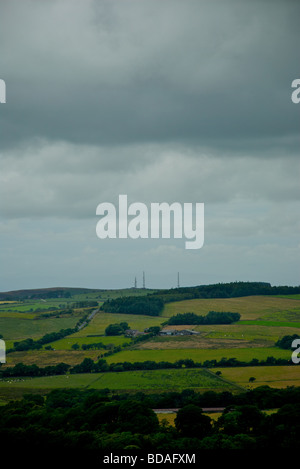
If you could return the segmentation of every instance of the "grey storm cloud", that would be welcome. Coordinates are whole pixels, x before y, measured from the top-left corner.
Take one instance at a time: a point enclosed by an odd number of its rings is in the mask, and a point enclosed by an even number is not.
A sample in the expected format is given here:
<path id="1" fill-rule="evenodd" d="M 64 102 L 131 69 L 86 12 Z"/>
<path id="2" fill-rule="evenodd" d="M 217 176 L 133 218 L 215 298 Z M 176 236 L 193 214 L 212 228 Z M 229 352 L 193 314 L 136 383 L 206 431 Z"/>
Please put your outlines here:
<path id="1" fill-rule="evenodd" d="M 231 149 L 241 148 L 245 140 L 253 149 L 265 138 L 272 140 L 274 146 L 287 135 L 292 136 L 298 133 L 297 111 L 290 103 L 291 83 L 298 71 L 297 58 L 299 3 L 293 0 L 268 2 L 218 1 L 207 2 L 192 0 L 187 3 L 178 0 L 78 1 L 57 1 L 13 0 L 9 2 L 1 1 L 1 70 L 5 70 L 9 106 L 1 116 L 2 144 L 10 146 L 35 137 L 53 140 L 65 140 L 76 143 L 109 144 L 158 141 L 165 142 L 184 140 Z"/>
<path id="2" fill-rule="evenodd" d="M 299 188 L 300 106 L 291 101 L 292 81 L 299 76 L 299 28 L 300 4 L 298 0 L 42 0 L 0 0 L 0 78 L 6 81 L 7 103 L 0 105 L 0 211 L 1 255 L 0 290 L 58 285 L 109 288 L 128 286 L 128 275 L 135 276 L 138 270 L 147 270 L 147 278 L 154 287 L 167 287 L 174 272 L 181 271 L 183 285 L 223 281 L 254 280 L 299 284 Z M 205 206 L 205 243 L 198 252 L 185 251 L 180 240 L 99 240 L 96 236 L 96 206 L 103 201 L 117 203 L 119 194 L 127 194 L 129 202 L 203 202 Z"/>
<path id="3" fill-rule="evenodd" d="M 200 202 L 225 204 L 240 200 L 244 201 L 275 203 L 300 201 L 299 184 L 300 161 L 294 157 L 274 158 L 270 168 L 270 159 L 262 154 L 247 158 L 244 154 L 224 157 L 221 153 L 210 154 L 200 149 L 193 149 L 180 146 L 161 145 L 109 147 L 78 145 L 61 142 L 50 144 L 46 141 L 26 148 L 8 151 L 2 156 L 2 172 L 0 176 L 0 195 L 2 214 L 10 218 L 27 216 L 81 218 L 92 217 L 98 203 L 106 201 L 117 202 L 117 196 L 121 193 L 128 194 L 130 201 L 139 201 L 149 203 L 154 200 L 158 201 Z"/>

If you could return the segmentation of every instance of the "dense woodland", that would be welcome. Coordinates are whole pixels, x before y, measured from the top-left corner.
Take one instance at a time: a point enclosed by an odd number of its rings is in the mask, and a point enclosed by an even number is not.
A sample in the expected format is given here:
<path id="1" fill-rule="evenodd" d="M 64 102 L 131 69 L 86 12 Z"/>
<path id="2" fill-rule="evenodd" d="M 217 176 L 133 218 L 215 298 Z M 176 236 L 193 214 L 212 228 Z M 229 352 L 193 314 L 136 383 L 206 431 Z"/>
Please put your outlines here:
<path id="1" fill-rule="evenodd" d="M 157 316 L 162 312 L 164 304 L 163 300 L 161 298 L 153 297 L 150 295 L 144 296 L 122 297 L 105 301 L 99 309 L 109 313 L 126 314 L 144 315 Z"/>
<path id="2" fill-rule="evenodd" d="M 203 316 L 192 313 L 180 313 L 176 315 L 171 317 L 167 322 L 168 325 L 198 325 L 221 324 L 230 324 L 239 320 L 241 315 L 239 313 L 225 312 L 221 312 L 209 311 L 207 315 Z"/>
<path id="3" fill-rule="evenodd" d="M 137 450 L 157 452 L 163 451 L 188 452 L 202 450 L 244 449 L 273 451 L 275 448 L 284 450 L 297 448 L 300 436 L 300 388 L 274 389 L 265 386 L 237 395 L 226 392 L 218 394 L 211 391 L 201 394 L 191 390 L 147 395 L 140 392 L 134 395 L 111 395 L 109 390 L 79 390 L 75 389 L 53 390 L 45 398 L 39 395 L 24 395 L 23 400 L 13 401 L 1 408 L 0 421 L 0 434 L 2 451 L 13 442 L 16 453 L 23 447 L 39 450 L 73 452 L 80 449 L 81 454 L 86 450 L 108 451 Z M 175 426 L 159 422 L 153 409 L 166 407 L 179 408 L 175 421 Z M 202 412 L 202 407 L 221 406 L 225 409 L 220 417 L 214 421 Z M 266 414 L 263 410 L 269 408 L 277 409 L 271 414 Z"/>
<path id="4" fill-rule="evenodd" d="M 151 294 L 151 296 L 158 296 L 165 302 L 179 301 L 185 299 L 190 299 L 201 298 L 205 299 L 212 298 L 228 298 L 258 295 L 283 295 L 300 294 L 300 286 L 295 287 L 289 286 L 273 286 L 269 283 L 261 282 L 232 282 L 230 283 L 224 283 L 205 285 L 190 287 L 185 287 L 163 290 L 159 290 Z"/>

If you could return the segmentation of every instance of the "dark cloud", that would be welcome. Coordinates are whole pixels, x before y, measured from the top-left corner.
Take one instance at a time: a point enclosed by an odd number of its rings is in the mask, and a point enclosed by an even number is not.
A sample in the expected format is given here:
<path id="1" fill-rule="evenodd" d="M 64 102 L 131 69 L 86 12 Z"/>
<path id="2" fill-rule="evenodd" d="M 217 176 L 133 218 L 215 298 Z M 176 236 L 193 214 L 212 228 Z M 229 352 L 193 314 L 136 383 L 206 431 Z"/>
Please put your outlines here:
<path id="1" fill-rule="evenodd" d="M 295 0 L 243 0 L 185 1 L 179 0 L 44 0 L 0 0 L 0 77 L 7 82 L 7 103 L 0 106 L 0 195 L 1 265 L 7 266 L 0 280 L 3 289 L 58 285 L 114 287 L 131 286 L 137 270 L 146 270 L 153 286 L 173 287 L 171 276 L 180 269 L 184 285 L 236 280 L 257 280 L 298 284 L 299 224 L 295 215 L 299 209 L 299 108 L 291 100 L 291 82 L 299 76 L 298 58 L 300 3 Z M 197 252 L 187 252 L 177 240 L 100 241 L 96 236 L 96 206 L 103 201 L 116 202 L 121 193 L 128 194 L 129 202 L 205 202 L 205 246 Z"/>
<path id="2" fill-rule="evenodd" d="M 1 117 L 3 143 L 14 145 L 20 140 L 36 137 L 90 144 L 120 144 L 138 142 L 158 142 L 187 141 L 233 148 L 244 140 L 252 147 L 257 146 L 262 138 L 272 139 L 275 147 L 278 138 L 298 133 L 299 120 L 297 110 L 290 100 L 290 86 L 297 73 L 298 34 L 295 19 L 300 13 L 300 3 L 292 1 L 274 1 L 271 9 L 269 2 L 216 1 L 212 2 L 192 1 L 187 4 L 177 0 L 157 1 L 75 2 L 70 0 L 49 2 L 19 1 L 5 2 L 1 28 L 1 70 L 5 70 L 8 90 L 8 105 Z"/>

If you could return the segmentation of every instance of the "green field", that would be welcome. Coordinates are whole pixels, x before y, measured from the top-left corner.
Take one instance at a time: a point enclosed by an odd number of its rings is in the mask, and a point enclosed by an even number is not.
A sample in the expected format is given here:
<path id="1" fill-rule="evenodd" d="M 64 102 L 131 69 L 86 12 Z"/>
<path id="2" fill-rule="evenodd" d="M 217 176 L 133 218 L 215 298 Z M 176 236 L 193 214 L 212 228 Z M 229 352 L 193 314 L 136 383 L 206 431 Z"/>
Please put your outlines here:
<path id="1" fill-rule="evenodd" d="M 20 320 L 27 319 L 35 319 L 37 315 L 36 313 L 28 313 L 14 312 L 4 311 L 0 311 L 0 319 L 4 318 L 17 319 L 22 319 Z"/>
<path id="2" fill-rule="evenodd" d="M 132 344 L 131 340 L 123 336 L 105 337 L 105 329 L 109 324 L 127 322 L 130 328 L 142 331 L 149 327 L 163 324 L 171 315 L 188 312 L 204 315 L 211 310 L 237 312 L 241 313 L 241 320 L 235 323 L 226 325 L 190 325 L 174 326 L 179 329 L 193 329 L 201 333 L 195 336 L 176 336 L 168 337 L 158 336 L 125 349 L 106 358 L 108 363 L 155 361 L 174 362 L 181 359 L 190 359 L 202 363 L 207 360 L 235 359 L 249 363 L 252 359 L 265 360 L 270 357 L 289 359 L 292 352 L 274 346 L 276 341 L 285 335 L 300 334 L 300 295 L 293 296 L 253 296 L 238 298 L 214 299 L 196 299 L 180 301 L 166 304 L 161 316 L 115 314 L 99 311 L 88 325 L 76 333 L 49 344 L 54 350 L 36 350 L 24 352 L 14 352 L 7 355 L 7 366 L 12 366 L 18 363 L 35 364 L 41 367 L 65 362 L 72 366 L 79 363 L 86 357 L 98 360 L 106 350 L 73 351 L 72 344 L 82 345 L 101 342 L 106 345 L 121 346 L 125 343 Z M 71 316 L 54 317 L 37 319 L 42 312 L 35 311 L 44 308 L 46 312 L 49 307 L 62 307 L 83 300 L 97 300 L 99 305 L 107 299 L 122 296 L 146 294 L 150 291 L 129 289 L 125 290 L 93 292 L 75 295 L 70 298 L 61 298 L 0 304 L 0 332 L 5 340 L 7 350 L 16 341 L 28 338 L 38 339 L 47 333 L 74 327 L 77 322 L 85 313 L 84 309 L 76 311 Z M 156 387 L 170 389 L 170 385 L 181 388 L 194 387 L 194 378 L 199 377 L 202 370 L 158 370 L 138 372 L 106 373 L 99 375 L 76 375 L 41 378 L 26 381 L 26 386 L 30 382 L 36 389 L 60 386 L 90 386 L 92 379 L 95 386 L 117 389 L 156 389 Z M 251 374 L 257 378 L 253 386 L 266 382 L 273 382 L 270 373 L 274 373 L 274 382 L 279 386 L 290 385 L 297 382 L 298 378 L 290 376 L 290 367 L 258 367 Z M 222 376 L 236 385 L 248 386 L 250 367 L 240 368 L 240 379 L 237 369 L 222 369 Z M 25 382 L 14 380 L 2 384 L 6 390 L 11 386 L 20 390 Z M 263 368 L 269 377 L 264 382 Z M 214 389 L 215 382 L 210 381 L 209 386 Z M 202 380 L 199 387 L 204 389 Z M 284 375 L 284 369 L 288 370 Z"/>
<path id="3" fill-rule="evenodd" d="M 300 300 L 300 294 L 296 294 L 292 295 L 275 295 L 275 297 L 280 298 L 285 298 L 296 299 Z"/>
<path id="4" fill-rule="evenodd" d="M 267 359 L 270 355 L 276 358 L 290 358 L 292 353 L 288 350 L 285 350 L 274 347 L 258 347 L 256 348 L 247 348 L 209 349 L 188 349 L 146 350 L 125 350 L 108 357 L 107 358 L 107 363 L 136 362 L 142 362 L 148 360 L 158 362 L 163 361 L 174 362 L 181 359 L 190 359 L 201 363 L 207 360 L 220 360 L 223 358 L 230 358 L 234 357 L 245 362 L 249 362 L 254 358 L 261 360 Z"/>
<path id="5" fill-rule="evenodd" d="M 248 297 L 217 299 L 197 299 L 180 301 L 166 304 L 163 311 L 163 316 L 169 317 L 179 313 L 192 312 L 201 315 L 207 314 L 210 310 L 215 311 L 222 311 L 237 312 L 241 314 L 241 320 L 266 319 L 266 318 L 281 321 L 300 321 L 300 304 L 299 299 L 268 296 L 250 296 Z"/>
<path id="6" fill-rule="evenodd" d="M 104 335 L 106 327 L 110 324 L 118 323 L 123 322 L 127 322 L 130 328 L 139 330 L 140 331 L 144 331 L 144 329 L 149 327 L 159 325 L 163 322 L 163 318 L 143 315 L 117 314 L 111 313 L 107 313 L 100 311 L 95 315 L 93 320 L 82 330 L 74 334 L 73 337 L 81 337 L 89 335 L 93 335 L 97 334 Z"/>
<path id="7" fill-rule="evenodd" d="M 82 362 L 85 357 L 91 358 L 96 361 L 103 351 L 96 350 L 82 351 L 80 350 L 76 351 L 66 350 L 48 351 L 41 349 L 42 350 L 37 350 L 17 352 L 7 354 L 6 359 L 6 363 L 3 367 L 8 367 L 16 365 L 18 363 L 22 363 L 26 365 L 32 365 L 34 364 L 40 367 L 44 367 L 50 365 L 56 365 L 59 363 L 66 363 L 72 366 Z"/>
<path id="8" fill-rule="evenodd" d="M 4 303 L 0 304 L 0 312 L 5 311 L 9 313 L 19 312 L 20 313 L 30 313 L 39 312 L 42 310 L 47 311 L 53 308 L 65 308 L 68 304 L 69 300 L 64 298 L 60 298 L 56 299 L 48 299 L 43 301 L 39 300 L 28 300 L 21 302 L 16 302 L 9 304 Z"/>
<path id="9" fill-rule="evenodd" d="M 239 324 L 244 325 L 254 325 L 270 327 L 278 327 L 282 328 L 293 327 L 300 328 L 300 322 L 285 321 L 259 320 L 243 320 L 239 322 Z"/>
<path id="10" fill-rule="evenodd" d="M 248 321 L 246 322 L 242 321 L 237 323 L 229 325 L 198 326 L 196 326 L 194 330 L 205 333 L 207 338 L 212 338 L 216 339 L 221 338 L 226 338 L 227 340 L 236 339 L 243 341 L 263 341 L 275 343 L 279 338 L 285 335 L 291 335 L 295 333 L 295 326 L 291 326 L 290 323 L 286 323 L 280 327 L 272 324 L 262 324 L 258 321 Z"/>
<path id="11" fill-rule="evenodd" d="M 77 334 L 73 334 L 65 338 L 51 343 L 51 346 L 56 350 L 71 350 L 73 344 L 77 344 L 81 346 L 84 344 L 102 343 L 105 345 L 113 344 L 115 346 L 123 345 L 125 343 L 130 343 L 130 339 L 128 339 L 123 336 L 78 336 Z"/>
<path id="12" fill-rule="evenodd" d="M 223 377 L 244 387 L 251 388 L 266 385 L 271 387 L 280 388 L 288 386 L 300 386 L 300 366 L 295 365 L 293 366 L 270 366 L 252 367 L 218 368 L 212 371 L 216 372 L 220 371 Z M 249 381 L 250 376 L 256 379 L 250 385 Z"/>
<path id="13" fill-rule="evenodd" d="M 240 391 L 240 387 L 225 381 L 207 370 L 193 370 L 183 369 L 181 370 L 160 370 L 140 371 L 124 372 L 120 373 L 116 372 L 88 374 L 82 374 L 18 379 L 17 378 L 11 379 L 0 380 L 0 395 L 4 396 L 6 391 L 10 388 L 18 389 L 37 390 L 47 390 L 62 387 L 68 387 L 102 389 L 111 389 L 119 391 L 135 390 L 148 391 L 179 391 L 188 388 L 200 391 L 206 391 L 212 389 L 216 391 L 227 391 L 236 392 Z"/>
<path id="14" fill-rule="evenodd" d="M 80 301 L 89 300 L 98 301 L 99 304 L 109 299 L 131 296 L 142 296 L 153 292 L 155 290 L 145 289 L 138 289 L 128 288 L 130 289 L 102 290 L 91 290 L 84 292 L 72 292 L 72 296 L 68 297 L 30 299 L 26 299 L 18 301 L 0 301 L 0 310 L 17 311 L 23 312 L 30 311 L 34 311 L 38 309 L 46 310 L 52 307 L 57 308 L 64 308 Z"/>
<path id="15" fill-rule="evenodd" d="M 47 333 L 62 330 L 60 329 L 74 328 L 80 316 L 74 315 L 75 316 L 57 318 L 39 319 L 26 319 L 28 318 L 21 319 L 18 317 L 0 317 L 0 333 L 7 342 L 9 340 L 16 341 L 28 338 L 38 339 Z"/>
<path id="16" fill-rule="evenodd" d="M 220 379 L 206 370 L 200 369 L 195 370 L 189 369 L 175 370 L 168 369 L 164 370 L 136 371 L 117 373 L 103 373 L 88 386 L 98 389 L 108 388 L 118 390 L 132 390 L 171 391 L 180 391 L 187 388 L 199 391 L 215 390 L 222 391 L 228 390 L 235 391 L 239 390 L 226 381 Z"/>
<path id="17" fill-rule="evenodd" d="M 264 346 L 269 347 L 273 346 L 277 340 L 285 335 L 292 335 L 298 332 L 296 327 L 274 327 L 270 324 L 265 326 L 260 324 L 246 324 L 238 322 L 238 323 L 227 325 L 212 325 L 190 326 L 188 328 L 200 332 L 200 335 L 190 336 L 158 336 L 149 341 L 140 344 L 138 348 L 143 349 L 192 348 L 198 348 L 207 349 L 205 348 L 223 349 L 236 347 L 239 348 Z M 176 326 L 176 329 L 183 329 L 187 326 Z"/>

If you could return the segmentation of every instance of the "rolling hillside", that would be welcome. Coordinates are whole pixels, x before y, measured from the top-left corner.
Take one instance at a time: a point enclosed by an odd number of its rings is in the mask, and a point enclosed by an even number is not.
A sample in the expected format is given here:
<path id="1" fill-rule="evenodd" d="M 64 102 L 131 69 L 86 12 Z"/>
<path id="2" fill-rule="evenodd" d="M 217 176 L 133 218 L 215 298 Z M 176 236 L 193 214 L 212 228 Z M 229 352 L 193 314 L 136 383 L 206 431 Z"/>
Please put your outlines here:
<path id="1" fill-rule="evenodd" d="M 251 383 L 252 388 L 266 382 L 282 385 L 298 384 L 300 377 L 300 368 L 294 367 L 292 372 L 283 373 L 284 368 L 283 364 L 290 361 L 291 350 L 283 350 L 275 345 L 278 339 L 288 335 L 300 333 L 300 300 L 298 294 L 285 296 L 255 295 L 226 298 L 195 298 L 165 302 L 162 312 L 157 316 L 106 312 L 103 306 L 109 299 L 131 297 L 133 301 L 137 295 L 160 295 L 160 291 L 154 291 L 129 289 L 120 291 L 77 289 L 63 289 L 35 290 L 11 293 L 10 297 L 15 299 L 8 303 L 6 298 L 0 305 L 0 333 L 6 342 L 7 352 L 7 362 L 0 368 L 4 370 L 13 367 L 19 363 L 29 366 L 35 365 L 41 368 L 67 363 L 71 368 L 89 358 L 94 364 L 99 360 L 105 360 L 108 365 L 120 364 L 121 368 L 123 363 L 163 362 L 172 363 L 182 360 L 191 360 L 197 363 L 233 359 L 249 364 L 254 360 L 263 361 L 271 357 L 277 360 L 282 360 L 282 367 L 274 368 L 274 383 L 272 381 L 272 368 L 269 368 L 268 377 L 265 381 L 261 379 L 262 366 L 257 366 L 257 374 L 250 365 L 242 368 L 244 374 L 239 373 L 237 366 L 232 373 L 230 367 L 220 373 L 226 380 L 219 380 L 219 389 L 225 388 L 227 382 L 231 382 L 232 386 L 250 386 L 249 379 L 251 374 L 257 375 Z M 191 312 L 200 315 L 206 315 L 211 311 L 240 313 L 240 320 L 231 324 L 190 325 L 170 326 L 166 325 L 169 318 L 179 313 Z M 31 389 L 44 391 L 56 384 L 54 377 L 26 378 L 26 382 L 4 378 L 0 382 L 0 393 L 4 400 L 15 393 Z M 30 339 L 38 343 L 45 335 L 67 329 L 72 329 L 71 333 L 60 339 L 48 342 L 40 348 L 21 351 L 14 351 L 15 342 Z M 151 373 L 153 377 L 153 387 L 162 390 L 169 385 L 164 380 L 162 371 L 147 369 L 147 380 L 137 380 L 137 389 L 149 390 L 151 386 Z M 105 336 L 105 330 L 108 325 L 123 322 L 127 322 L 129 329 L 141 332 L 140 340 L 123 336 Z M 97 386 L 110 387 L 116 390 L 134 389 L 134 381 L 128 381 L 125 374 L 119 373 L 118 384 L 105 373 L 106 379 L 97 379 Z M 198 335 L 175 336 L 148 335 L 143 332 L 154 326 L 158 326 L 162 329 L 188 329 L 196 331 Z M 185 382 L 183 369 L 172 370 L 180 381 L 184 388 Z M 59 378 L 57 383 L 66 385 L 77 382 L 73 374 L 69 379 Z M 85 323 L 87 315 L 92 311 L 96 311 L 93 318 Z M 78 322 L 84 323 L 82 327 L 75 329 Z M 214 376 L 220 369 L 212 369 Z M 63 296 L 55 296 L 62 291 Z M 186 386 L 190 385 L 187 379 Z"/>

